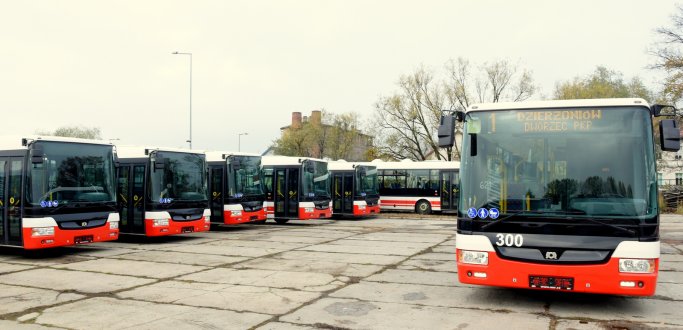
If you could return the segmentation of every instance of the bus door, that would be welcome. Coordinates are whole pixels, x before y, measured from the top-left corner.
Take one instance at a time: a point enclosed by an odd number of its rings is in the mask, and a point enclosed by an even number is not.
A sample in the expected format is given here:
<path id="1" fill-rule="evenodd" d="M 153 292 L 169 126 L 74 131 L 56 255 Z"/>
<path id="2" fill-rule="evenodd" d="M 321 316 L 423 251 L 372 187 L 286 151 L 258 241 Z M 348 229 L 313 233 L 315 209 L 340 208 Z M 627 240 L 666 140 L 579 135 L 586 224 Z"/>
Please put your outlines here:
<path id="1" fill-rule="evenodd" d="M 123 164 L 119 166 L 117 173 L 117 189 L 120 218 L 120 228 L 121 232 L 130 233 L 145 233 L 144 220 L 145 198 L 144 190 L 145 186 L 145 165 L 137 165 Z"/>
<path id="2" fill-rule="evenodd" d="M 224 175 L 223 166 L 213 166 L 210 170 L 210 191 L 211 197 L 210 201 L 211 219 L 212 222 L 224 222 L 224 188 Z"/>
<path id="3" fill-rule="evenodd" d="M 440 174 L 441 204 L 441 208 L 443 211 L 452 210 L 457 210 L 458 206 L 459 191 L 458 186 L 458 173 L 454 171 L 441 171 Z"/>
<path id="4" fill-rule="evenodd" d="M 275 218 L 285 218 L 289 217 L 294 218 L 298 217 L 299 184 L 299 168 L 284 168 L 275 170 L 274 191 L 274 214 Z"/>
<path id="5" fill-rule="evenodd" d="M 333 207 L 333 213 L 344 214 L 342 213 L 353 214 L 353 173 L 345 173 L 343 172 L 334 174 L 332 192 L 334 196 Z"/>
<path id="6" fill-rule="evenodd" d="M 22 204 L 21 191 L 22 185 L 21 181 L 22 177 L 22 171 L 24 162 L 22 157 L 0 157 L 0 218 L 1 222 L 0 229 L 0 236 L 4 244 L 21 245 L 22 240 L 21 233 L 22 227 L 21 220 Z"/>
<path id="7" fill-rule="evenodd" d="M 354 189 L 353 185 L 354 177 L 353 173 L 345 173 L 343 176 L 343 189 L 344 199 L 342 212 L 345 213 L 353 214 Z"/>

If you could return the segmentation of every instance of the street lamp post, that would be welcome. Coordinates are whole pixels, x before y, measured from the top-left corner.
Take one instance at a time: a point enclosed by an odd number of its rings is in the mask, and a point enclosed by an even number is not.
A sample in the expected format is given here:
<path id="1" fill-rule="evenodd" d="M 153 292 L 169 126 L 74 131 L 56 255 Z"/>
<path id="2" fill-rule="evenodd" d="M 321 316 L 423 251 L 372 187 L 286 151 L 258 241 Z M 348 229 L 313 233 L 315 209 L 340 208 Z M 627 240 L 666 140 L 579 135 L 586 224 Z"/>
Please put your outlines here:
<path id="1" fill-rule="evenodd" d="M 244 135 L 248 135 L 248 133 L 246 132 L 242 133 L 239 133 L 238 136 L 238 151 L 241 151 L 241 136 Z"/>
<path id="2" fill-rule="evenodd" d="M 189 138 L 186 142 L 190 143 L 189 144 L 189 148 L 192 149 L 192 53 L 174 51 L 172 54 L 177 55 L 189 55 L 190 59 L 190 86 L 189 107 Z"/>

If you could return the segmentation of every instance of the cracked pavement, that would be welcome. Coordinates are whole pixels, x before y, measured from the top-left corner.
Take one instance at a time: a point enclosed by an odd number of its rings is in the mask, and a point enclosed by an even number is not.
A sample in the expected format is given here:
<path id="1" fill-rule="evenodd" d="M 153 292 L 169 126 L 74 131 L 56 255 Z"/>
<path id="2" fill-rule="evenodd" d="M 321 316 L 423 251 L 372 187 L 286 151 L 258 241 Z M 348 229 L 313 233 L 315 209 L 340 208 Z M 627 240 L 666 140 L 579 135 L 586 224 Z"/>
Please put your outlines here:
<path id="1" fill-rule="evenodd" d="M 414 219 L 407 213 L 403 219 L 382 217 L 360 220 L 326 220 L 294 221 L 286 225 L 243 225 L 232 227 L 214 227 L 208 232 L 160 238 L 124 237 L 120 241 L 41 251 L 26 251 L 0 247 L 0 329 L 7 329 L 311 329 L 438 329 L 491 328 L 504 325 L 506 329 L 602 329 L 683 328 L 683 235 L 683 216 L 662 215 L 660 276 L 656 296 L 644 298 L 594 295 L 468 286 L 458 283 L 455 259 L 455 218 L 448 216 Z"/>

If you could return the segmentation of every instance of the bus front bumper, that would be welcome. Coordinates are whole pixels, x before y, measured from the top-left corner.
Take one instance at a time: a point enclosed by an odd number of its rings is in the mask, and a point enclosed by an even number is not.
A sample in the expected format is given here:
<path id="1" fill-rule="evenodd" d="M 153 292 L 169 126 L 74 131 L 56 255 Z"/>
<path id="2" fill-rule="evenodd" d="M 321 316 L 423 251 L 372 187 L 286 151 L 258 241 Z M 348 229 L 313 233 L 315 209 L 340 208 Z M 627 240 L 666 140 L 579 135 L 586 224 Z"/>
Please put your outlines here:
<path id="1" fill-rule="evenodd" d="M 619 273 L 619 258 L 611 258 L 606 264 L 578 265 L 554 265 L 515 261 L 500 258 L 495 252 L 488 252 L 488 265 L 480 265 L 463 263 L 458 260 L 458 252 L 456 248 L 456 255 L 458 274 L 458 278 L 461 283 L 480 285 L 504 287 L 576 292 L 638 296 L 651 296 L 655 293 L 659 263 L 659 259 L 655 259 L 655 268 L 653 273 L 642 274 L 632 273 Z M 557 278 L 572 279 L 573 285 L 571 290 L 554 288 L 531 287 L 531 276 L 546 278 Z"/>
<path id="2" fill-rule="evenodd" d="M 199 219 L 190 221 L 175 221 L 171 219 L 167 219 L 167 225 L 155 225 L 155 219 L 145 219 L 145 236 L 165 236 L 186 233 L 209 231 L 210 227 L 210 223 L 205 215 Z"/>
<path id="3" fill-rule="evenodd" d="M 245 211 L 240 211 L 239 215 L 233 215 L 233 211 L 224 211 L 224 224 L 231 225 L 266 220 L 266 211 L 263 207 L 261 210 L 249 212 Z"/>
<path id="4" fill-rule="evenodd" d="M 109 222 L 102 226 L 94 228 L 82 229 L 61 229 L 57 226 L 53 227 L 54 235 L 32 236 L 33 232 L 33 228 L 24 227 L 22 230 L 23 238 L 23 247 L 26 249 L 37 249 L 59 247 L 64 246 L 68 246 L 98 242 L 110 241 L 118 239 L 119 233 L 118 227 L 114 229 L 110 228 Z"/>
<path id="5" fill-rule="evenodd" d="M 324 209 L 320 209 L 308 207 L 299 207 L 299 219 L 301 220 L 318 219 L 331 218 L 332 214 L 332 209 L 330 208 Z"/>

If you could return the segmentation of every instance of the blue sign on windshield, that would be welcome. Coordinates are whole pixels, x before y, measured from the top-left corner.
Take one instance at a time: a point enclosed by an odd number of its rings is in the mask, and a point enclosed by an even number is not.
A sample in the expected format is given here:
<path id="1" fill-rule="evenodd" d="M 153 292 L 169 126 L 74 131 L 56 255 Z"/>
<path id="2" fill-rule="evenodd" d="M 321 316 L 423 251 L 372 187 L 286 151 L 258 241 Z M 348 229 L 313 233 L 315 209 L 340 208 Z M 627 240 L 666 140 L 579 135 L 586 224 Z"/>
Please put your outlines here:
<path id="1" fill-rule="evenodd" d="M 473 207 L 470 207 L 467 212 L 468 217 L 471 218 L 476 218 L 477 216 L 477 209 Z"/>
<path id="2" fill-rule="evenodd" d="M 44 208 L 47 207 L 57 207 L 59 203 L 57 200 L 52 200 L 54 201 L 42 201 L 40 202 L 40 206 Z"/>
<path id="3" fill-rule="evenodd" d="M 489 211 L 489 215 L 491 219 L 497 219 L 499 215 L 499 212 L 497 208 L 491 208 Z"/>

